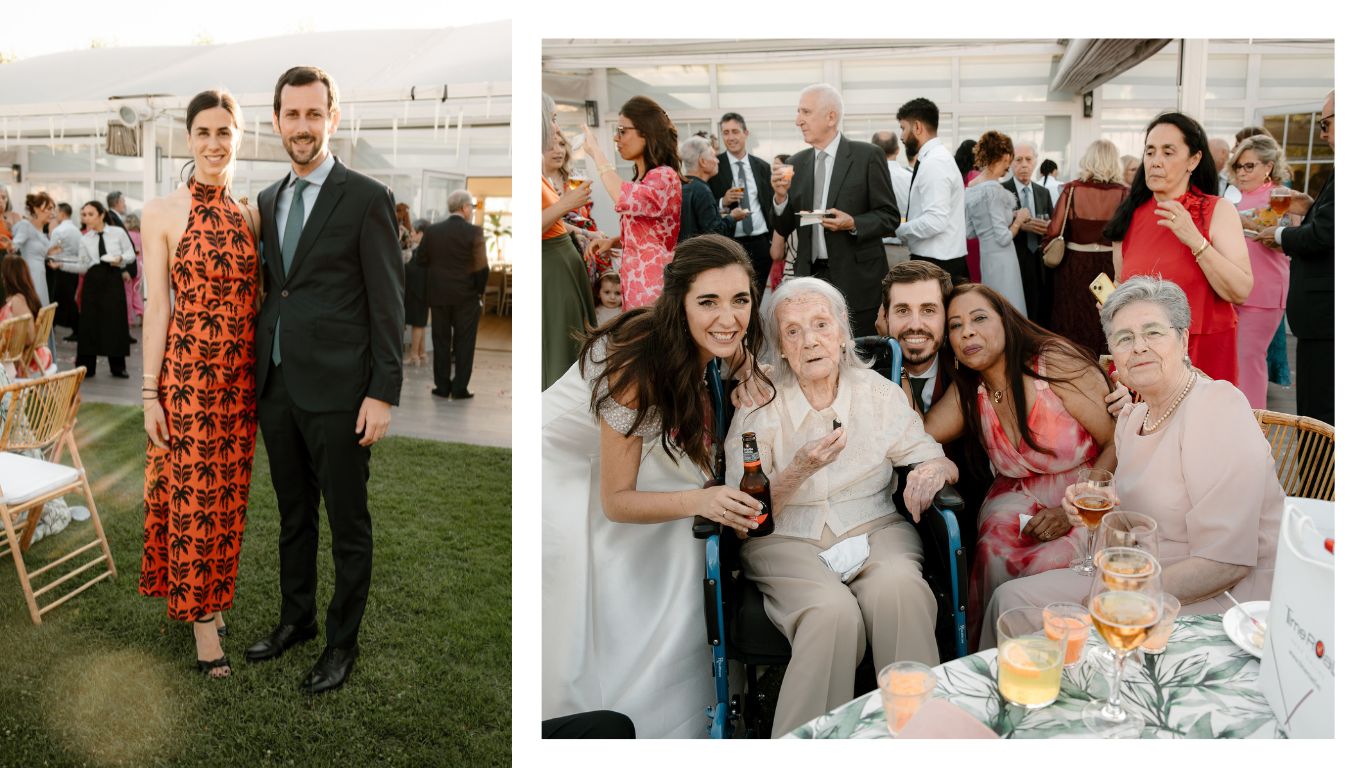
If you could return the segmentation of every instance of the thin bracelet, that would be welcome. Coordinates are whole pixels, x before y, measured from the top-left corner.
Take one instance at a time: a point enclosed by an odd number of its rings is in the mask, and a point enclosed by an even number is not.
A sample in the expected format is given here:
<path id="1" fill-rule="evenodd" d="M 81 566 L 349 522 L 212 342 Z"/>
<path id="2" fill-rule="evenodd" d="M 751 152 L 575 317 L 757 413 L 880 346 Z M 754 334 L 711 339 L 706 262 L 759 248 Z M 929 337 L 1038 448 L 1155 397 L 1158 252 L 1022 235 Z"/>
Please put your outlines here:
<path id="1" fill-rule="evenodd" d="M 604 175 L 609 172 L 616 173 L 615 168 L 610 164 L 602 164 L 597 166 L 600 176 Z"/>
<path id="2" fill-rule="evenodd" d="M 1208 239 L 1205 239 L 1204 243 L 1199 249 L 1192 252 L 1193 257 L 1198 261 L 1199 257 L 1204 251 L 1210 247 L 1211 243 Z"/>

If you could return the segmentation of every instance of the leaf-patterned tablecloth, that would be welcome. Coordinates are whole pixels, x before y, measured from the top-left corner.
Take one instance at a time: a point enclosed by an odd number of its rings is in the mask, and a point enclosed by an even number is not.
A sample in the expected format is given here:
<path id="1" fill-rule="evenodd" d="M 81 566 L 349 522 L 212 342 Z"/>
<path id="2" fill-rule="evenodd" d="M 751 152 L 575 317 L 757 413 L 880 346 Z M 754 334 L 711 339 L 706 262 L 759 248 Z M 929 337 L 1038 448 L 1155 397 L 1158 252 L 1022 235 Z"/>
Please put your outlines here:
<path id="1" fill-rule="evenodd" d="M 1144 713 L 1144 738 L 1271 738 L 1280 736 L 1275 718 L 1257 685 L 1260 661 L 1234 645 L 1223 630 L 1221 614 L 1178 618 L 1166 651 L 1160 655 L 1135 654 L 1126 661 L 1122 700 Z M 948 699 L 1005 738 L 1094 737 L 1081 720 L 1081 710 L 1088 702 L 1108 696 L 1108 674 L 1088 661 L 1064 672 L 1059 698 L 1052 705 L 1032 711 L 1004 702 L 997 687 L 996 650 L 991 649 L 937 666 L 938 685 L 934 697 Z M 888 738 L 880 694 L 875 690 L 801 726 L 784 738 Z M 1088 650 L 1104 646 L 1094 631 L 1088 642 Z"/>

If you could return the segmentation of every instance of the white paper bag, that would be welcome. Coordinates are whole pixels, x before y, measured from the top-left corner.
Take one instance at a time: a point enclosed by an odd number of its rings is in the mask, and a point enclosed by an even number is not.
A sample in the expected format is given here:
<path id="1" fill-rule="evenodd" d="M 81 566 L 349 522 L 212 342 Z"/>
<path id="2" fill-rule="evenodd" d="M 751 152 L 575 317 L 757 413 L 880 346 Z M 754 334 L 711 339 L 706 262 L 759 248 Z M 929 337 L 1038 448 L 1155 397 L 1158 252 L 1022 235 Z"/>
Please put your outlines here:
<path id="1" fill-rule="evenodd" d="M 1295 498 L 1287 499 L 1279 536 L 1270 607 L 1267 617 L 1268 632 L 1261 662 L 1259 685 L 1283 729 L 1293 738 L 1333 738 L 1335 682 L 1334 603 L 1333 507 L 1331 503 Z"/>

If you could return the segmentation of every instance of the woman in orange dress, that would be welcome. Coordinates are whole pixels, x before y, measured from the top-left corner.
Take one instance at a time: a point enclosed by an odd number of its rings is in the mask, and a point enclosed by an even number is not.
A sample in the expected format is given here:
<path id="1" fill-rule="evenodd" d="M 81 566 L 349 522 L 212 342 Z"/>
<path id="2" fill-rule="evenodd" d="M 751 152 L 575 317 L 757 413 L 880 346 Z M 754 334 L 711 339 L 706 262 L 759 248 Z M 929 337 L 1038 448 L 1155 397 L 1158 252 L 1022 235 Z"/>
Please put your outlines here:
<path id="1" fill-rule="evenodd" d="M 197 94 L 187 108 L 187 127 L 194 168 L 188 185 L 145 206 L 143 226 L 148 294 L 144 319 L 144 420 L 148 437 L 145 496 L 145 541 L 139 591 L 144 595 L 167 598 L 169 618 L 193 623 L 199 669 L 212 678 L 225 677 L 232 672 L 220 641 L 226 634 L 221 612 L 232 606 L 255 446 L 254 328 L 259 301 L 258 214 L 254 208 L 234 201 L 228 186 L 241 134 L 241 114 L 232 96 L 219 90 Z M 174 313 L 170 309 L 169 292 L 175 291 Z"/>

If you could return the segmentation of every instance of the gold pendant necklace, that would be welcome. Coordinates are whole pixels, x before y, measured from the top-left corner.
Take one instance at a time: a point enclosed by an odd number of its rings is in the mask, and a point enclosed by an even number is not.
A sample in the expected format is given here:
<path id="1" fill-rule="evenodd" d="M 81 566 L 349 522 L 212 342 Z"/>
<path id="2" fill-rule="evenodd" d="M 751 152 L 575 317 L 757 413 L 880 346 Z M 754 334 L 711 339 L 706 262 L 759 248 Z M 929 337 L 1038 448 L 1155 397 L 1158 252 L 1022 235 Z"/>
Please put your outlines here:
<path id="1" fill-rule="evenodd" d="M 993 391 L 991 395 L 993 403 L 999 404 L 1002 401 L 1004 392 L 998 389 Z"/>

